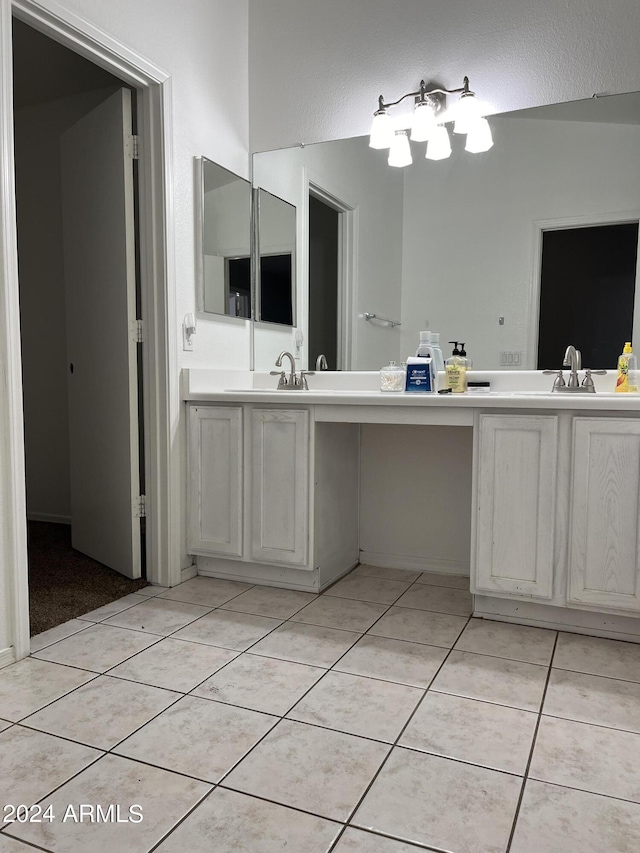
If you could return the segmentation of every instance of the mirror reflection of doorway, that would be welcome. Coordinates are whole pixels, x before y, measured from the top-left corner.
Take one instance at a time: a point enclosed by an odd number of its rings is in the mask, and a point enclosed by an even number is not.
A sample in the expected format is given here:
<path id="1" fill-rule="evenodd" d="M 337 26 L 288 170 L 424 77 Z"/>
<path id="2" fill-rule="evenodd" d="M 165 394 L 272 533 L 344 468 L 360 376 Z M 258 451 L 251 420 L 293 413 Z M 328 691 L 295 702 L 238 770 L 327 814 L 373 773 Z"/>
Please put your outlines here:
<path id="1" fill-rule="evenodd" d="M 322 353 L 326 356 L 329 370 L 341 369 L 338 363 L 338 310 L 339 288 L 339 242 L 340 212 L 313 195 L 309 195 L 309 320 L 308 339 L 309 369 L 314 369 L 317 357 Z"/>
<path id="2" fill-rule="evenodd" d="M 572 344 L 582 352 L 582 364 L 587 367 L 614 369 L 625 341 L 633 341 L 634 308 L 638 260 L 638 221 L 615 224 L 545 230 L 542 236 L 542 256 L 537 369 L 555 368 L 560 365 L 567 345 Z M 640 340 L 633 343 L 640 348 Z"/>

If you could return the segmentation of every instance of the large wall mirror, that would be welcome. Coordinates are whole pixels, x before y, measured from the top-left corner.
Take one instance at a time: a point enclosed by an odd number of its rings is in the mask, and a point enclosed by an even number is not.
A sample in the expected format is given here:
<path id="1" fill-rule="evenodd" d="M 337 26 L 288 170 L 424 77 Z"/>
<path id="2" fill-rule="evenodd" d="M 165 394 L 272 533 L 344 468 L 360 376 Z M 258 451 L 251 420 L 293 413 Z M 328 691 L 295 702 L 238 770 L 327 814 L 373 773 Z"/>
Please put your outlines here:
<path id="1" fill-rule="evenodd" d="M 559 367 L 567 343 L 582 348 L 585 366 L 613 368 L 624 341 L 635 337 L 640 348 L 640 288 L 636 288 L 640 207 L 640 93 L 630 93 L 530 109 L 489 117 L 495 145 L 482 155 L 463 151 L 464 140 L 454 136 L 451 158 L 429 162 L 416 144 L 411 166 L 396 169 L 387 165 L 387 152 L 369 148 L 367 137 L 342 140 L 254 154 L 253 184 L 286 201 L 297 210 L 297 320 L 301 367 L 315 362 L 316 349 L 323 347 L 337 369 L 378 369 L 390 359 L 403 360 L 415 351 L 421 328 L 439 332 L 446 358 L 448 340 L 463 340 L 476 369 Z M 271 369 L 280 341 L 259 340 L 255 350 L 255 369 Z"/>
<path id="2" fill-rule="evenodd" d="M 195 159 L 196 199 L 196 270 L 199 311 L 243 318 L 251 318 L 251 207 L 252 191 L 250 182 L 204 157 L 199 157 Z"/>

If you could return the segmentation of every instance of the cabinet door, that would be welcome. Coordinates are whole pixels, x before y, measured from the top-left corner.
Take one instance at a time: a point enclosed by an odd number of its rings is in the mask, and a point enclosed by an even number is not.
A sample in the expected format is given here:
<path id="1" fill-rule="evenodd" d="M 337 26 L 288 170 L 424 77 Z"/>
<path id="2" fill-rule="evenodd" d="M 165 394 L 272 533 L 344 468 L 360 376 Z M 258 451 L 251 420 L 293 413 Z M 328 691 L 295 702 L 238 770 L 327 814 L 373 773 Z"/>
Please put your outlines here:
<path id="1" fill-rule="evenodd" d="M 254 409 L 252 415 L 252 531 L 251 536 L 252 558 L 257 561 L 290 564 L 304 567 L 307 562 L 309 521 L 309 411 L 261 409 Z"/>
<path id="2" fill-rule="evenodd" d="M 606 418 L 575 418 L 574 423 L 570 564 L 568 602 L 576 604 L 586 604 L 640 612 L 640 575 L 639 544 L 640 424 L 637 420 Z"/>
<path id="3" fill-rule="evenodd" d="M 242 408 L 236 407 L 192 406 L 190 408 L 189 439 L 189 498 L 188 513 L 189 553 L 242 556 Z"/>
<path id="4" fill-rule="evenodd" d="M 509 593 L 541 599 L 551 599 L 553 591 L 553 564 L 556 492 L 556 468 L 558 437 L 558 420 L 556 416 L 481 415 L 479 419 L 479 438 L 476 474 L 475 589 L 480 592 Z"/>

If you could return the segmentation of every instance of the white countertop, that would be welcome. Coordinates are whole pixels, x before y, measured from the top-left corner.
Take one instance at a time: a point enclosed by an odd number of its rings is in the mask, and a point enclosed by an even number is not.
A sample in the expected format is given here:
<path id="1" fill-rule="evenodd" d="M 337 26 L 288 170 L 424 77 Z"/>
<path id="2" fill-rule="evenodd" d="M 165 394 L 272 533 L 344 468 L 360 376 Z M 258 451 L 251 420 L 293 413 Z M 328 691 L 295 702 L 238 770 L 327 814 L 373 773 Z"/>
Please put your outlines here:
<path id="1" fill-rule="evenodd" d="M 616 394 L 613 390 L 616 371 L 611 371 L 605 376 L 595 376 L 597 392 L 593 394 L 550 393 L 550 388 L 553 378 L 536 371 L 517 371 L 473 372 L 472 381 L 490 381 L 492 389 L 489 393 L 444 394 L 403 392 L 382 392 L 376 389 L 379 381 L 378 372 L 322 372 L 308 377 L 309 391 L 276 391 L 277 378 L 264 373 L 244 371 L 219 371 L 192 369 L 183 371 L 183 399 L 190 402 L 282 404 L 288 407 L 306 405 L 339 406 L 372 406 L 413 408 L 486 409 L 498 408 L 519 409 L 542 409 L 588 411 L 640 412 L 640 395 Z"/>

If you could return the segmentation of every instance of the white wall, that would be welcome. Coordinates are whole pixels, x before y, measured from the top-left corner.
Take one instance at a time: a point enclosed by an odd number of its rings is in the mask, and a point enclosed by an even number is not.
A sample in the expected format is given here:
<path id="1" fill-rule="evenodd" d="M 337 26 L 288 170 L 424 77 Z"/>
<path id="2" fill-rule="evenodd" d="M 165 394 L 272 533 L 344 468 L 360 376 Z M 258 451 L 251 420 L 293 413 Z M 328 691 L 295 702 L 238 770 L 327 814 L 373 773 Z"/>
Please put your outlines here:
<path id="1" fill-rule="evenodd" d="M 467 342 L 467 351 L 477 369 L 500 369 L 500 350 L 523 351 L 525 367 L 536 368 L 537 351 L 529 341 L 530 291 L 534 269 L 535 221 L 599 216 L 627 211 L 640 211 L 640 130 L 639 126 L 510 118 L 492 119 L 495 145 L 489 152 L 479 155 L 466 154 L 457 138 L 451 159 L 432 163 L 419 157 L 405 172 L 404 244 L 402 302 L 402 352 L 414 350 L 420 329 L 426 326 L 441 333 L 443 342 L 455 339 Z M 442 345 L 446 358 L 452 350 Z M 500 316 L 505 318 L 504 326 L 497 323 Z"/>
<path id="2" fill-rule="evenodd" d="M 297 258 L 297 323 L 307 337 L 307 271 L 308 259 L 305 235 L 308 221 L 308 182 L 324 190 L 356 212 L 356 290 L 353 301 L 354 320 L 351 353 L 351 368 L 356 370 L 377 369 L 391 358 L 398 360 L 400 353 L 400 330 L 364 321 L 363 311 L 399 319 L 401 306 L 403 174 L 387 167 L 382 152 L 363 147 L 361 140 L 344 140 L 340 142 L 264 153 L 254 157 L 254 182 L 297 207 L 298 246 L 301 250 Z M 270 369 L 279 351 L 292 346 L 293 332 L 257 326 L 255 334 L 255 369 Z M 300 363 L 306 364 L 306 351 Z"/>
<path id="3" fill-rule="evenodd" d="M 62 212 L 59 141 L 61 133 L 96 106 L 114 90 L 107 89 L 96 92 L 90 92 L 19 110 L 15 116 L 16 185 L 17 193 L 20 276 L 20 300 L 28 514 L 59 520 L 70 517 L 69 461 L 65 295 L 62 236 Z"/>
<path id="4" fill-rule="evenodd" d="M 491 103 L 494 112 L 589 97 L 594 93 L 640 90 L 640 57 L 637 35 L 640 30 L 640 4 L 635 0 L 588 0 L 560 3 L 555 0 L 432 0 L 325 0 L 249 0 L 251 145 L 252 151 L 366 134 L 380 93 L 390 101 L 416 88 L 421 77 L 451 88 L 462 85 L 462 77 L 468 74 L 473 89 Z"/>

